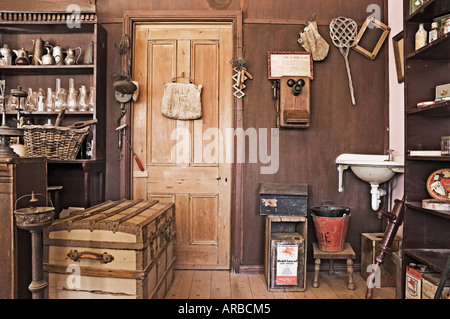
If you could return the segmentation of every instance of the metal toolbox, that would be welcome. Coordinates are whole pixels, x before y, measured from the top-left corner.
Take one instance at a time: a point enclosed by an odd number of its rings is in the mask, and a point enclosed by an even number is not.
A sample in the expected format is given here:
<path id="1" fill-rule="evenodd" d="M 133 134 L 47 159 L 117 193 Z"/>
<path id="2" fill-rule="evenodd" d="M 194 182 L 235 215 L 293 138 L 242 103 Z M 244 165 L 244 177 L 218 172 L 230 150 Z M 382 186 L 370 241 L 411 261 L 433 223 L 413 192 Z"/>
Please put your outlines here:
<path id="1" fill-rule="evenodd" d="M 48 297 L 57 299 L 100 298 L 128 298 L 147 299 L 164 297 L 173 280 L 175 223 L 174 203 L 148 202 L 140 200 L 121 200 L 119 201 L 108 201 L 81 211 L 76 214 L 57 220 L 44 231 L 44 270 L 49 284 Z"/>
<path id="2" fill-rule="evenodd" d="M 307 207 L 308 185 L 306 184 L 268 183 L 263 183 L 259 185 L 260 205 L 260 215 L 278 215 L 307 216 Z"/>

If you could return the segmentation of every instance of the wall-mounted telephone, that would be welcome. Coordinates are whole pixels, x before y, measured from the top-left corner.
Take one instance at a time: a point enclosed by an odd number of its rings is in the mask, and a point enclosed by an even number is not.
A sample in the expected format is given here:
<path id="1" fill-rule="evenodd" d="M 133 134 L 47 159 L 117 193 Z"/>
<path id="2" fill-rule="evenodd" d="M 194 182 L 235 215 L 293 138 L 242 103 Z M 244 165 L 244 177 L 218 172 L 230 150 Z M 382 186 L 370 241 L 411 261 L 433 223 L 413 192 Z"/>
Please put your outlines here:
<path id="1" fill-rule="evenodd" d="M 302 79 L 301 78 L 297 80 L 297 81 L 291 78 L 287 81 L 287 85 L 292 88 L 292 94 L 295 96 L 297 96 L 302 93 L 303 88 L 305 85 L 305 81 Z"/>
<path id="2" fill-rule="evenodd" d="M 280 126 L 287 128 L 306 128 L 310 126 L 310 78 L 305 76 L 283 76 L 280 80 L 280 109 L 279 113 L 280 119 Z"/>

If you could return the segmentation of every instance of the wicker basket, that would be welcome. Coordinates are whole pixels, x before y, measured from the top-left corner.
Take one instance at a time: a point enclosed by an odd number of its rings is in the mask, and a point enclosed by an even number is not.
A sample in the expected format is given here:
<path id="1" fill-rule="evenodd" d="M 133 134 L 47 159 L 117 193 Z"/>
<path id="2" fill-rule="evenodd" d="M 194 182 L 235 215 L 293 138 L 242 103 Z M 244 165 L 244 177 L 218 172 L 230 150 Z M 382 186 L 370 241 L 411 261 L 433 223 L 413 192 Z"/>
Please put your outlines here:
<path id="1" fill-rule="evenodd" d="M 90 131 L 90 126 L 81 129 L 77 129 L 66 127 L 62 127 L 34 125 L 23 125 L 24 133 L 24 140 L 26 156 L 29 157 L 46 157 L 49 159 L 54 159 L 71 160 L 75 159 L 84 140 Z"/>

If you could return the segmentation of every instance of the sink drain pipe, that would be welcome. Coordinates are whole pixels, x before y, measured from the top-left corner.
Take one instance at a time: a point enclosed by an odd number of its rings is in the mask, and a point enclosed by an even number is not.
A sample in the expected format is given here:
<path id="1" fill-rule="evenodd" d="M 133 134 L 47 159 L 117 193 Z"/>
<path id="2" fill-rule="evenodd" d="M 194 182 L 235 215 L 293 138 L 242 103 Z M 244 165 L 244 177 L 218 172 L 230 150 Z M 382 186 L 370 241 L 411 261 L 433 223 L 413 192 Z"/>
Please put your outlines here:
<path id="1" fill-rule="evenodd" d="M 381 196 L 385 196 L 387 194 L 386 190 L 382 189 L 379 188 L 379 184 L 371 183 L 371 190 L 370 192 L 372 196 L 371 204 L 372 208 L 372 210 L 377 211 L 381 202 Z"/>

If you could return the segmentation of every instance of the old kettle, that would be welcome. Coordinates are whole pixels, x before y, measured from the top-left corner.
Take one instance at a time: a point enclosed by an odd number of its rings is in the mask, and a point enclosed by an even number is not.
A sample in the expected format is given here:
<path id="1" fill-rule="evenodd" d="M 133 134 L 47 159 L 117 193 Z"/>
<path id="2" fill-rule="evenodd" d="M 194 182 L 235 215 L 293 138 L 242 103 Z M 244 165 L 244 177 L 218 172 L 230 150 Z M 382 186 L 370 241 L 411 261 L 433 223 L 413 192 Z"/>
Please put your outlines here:
<path id="1" fill-rule="evenodd" d="M 48 47 L 46 47 L 47 51 L 47 54 L 43 55 L 41 59 L 38 59 L 39 63 L 43 65 L 51 65 L 55 64 L 55 60 L 54 56 L 50 53 L 51 51 L 52 50 Z"/>
<path id="2" fill-rule="evenodd" d="M 12 65 L 12 52 L 8 45 L 6 44 L 5 43 L 1 49 L 0 47 L 0 65 Z"/>
<path id="3" fill-rule="evenodd" d="M 67 65 L 73 65 L 78 64 L 78 59 L 79 59 L 82 52 L 82 51 L 81 47 L 77 47 L 76 49 L 72 49 L 70 48 L 66 50 L 67 55 L 65 59 L 64 58 L 64 63 Z M 75 57 L 75 54 L 78 49 L 80 51 L 77 57 Z"/>
<path id="4" fill-rule="evenodd" d="M 29 52 L 23 48 L 22 48 L 18 50 L 13 50 L 13 51 L 16 55 L 15 64 L 18 65 L 29 65 L 30 63 L 30 59 L 29 61 L 30 56 Z"/>

